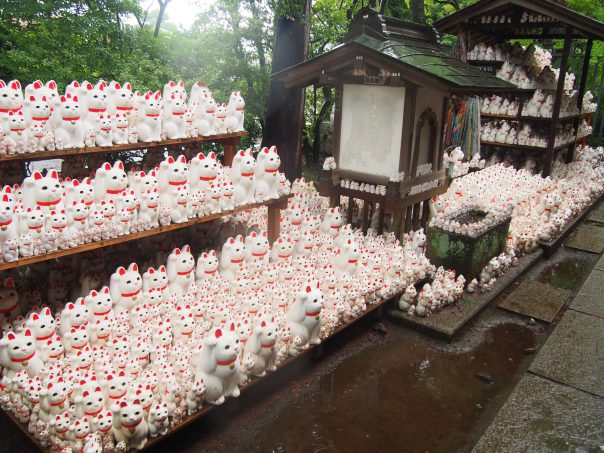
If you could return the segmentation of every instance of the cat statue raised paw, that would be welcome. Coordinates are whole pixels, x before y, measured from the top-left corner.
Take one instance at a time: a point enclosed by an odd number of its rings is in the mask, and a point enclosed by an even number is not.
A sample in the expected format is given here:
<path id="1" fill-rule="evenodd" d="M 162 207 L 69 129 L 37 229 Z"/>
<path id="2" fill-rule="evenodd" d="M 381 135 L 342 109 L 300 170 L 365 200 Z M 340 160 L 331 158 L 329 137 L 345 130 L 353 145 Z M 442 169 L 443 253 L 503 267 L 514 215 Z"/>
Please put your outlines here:
<path id="1" fill-rule="evenodd" d="M 112 404 L 111 409 L 113 417 L 113 430 L 115 438 L 118 443 L 124 442 L 128 449 L 133 448 L 140 450 L 144 447 L 147 441 L 147 437 L 149 432 L 149 427 L 139 400 L 136 399 L 131 402 L 122 401 L 120 404 Z"/>
<path id="2" fill-rule="evenodd" d="M 296 296 L 294 303 L 290 306 L 287 312 L 287 324 L 291 331 L 292 337 L 299 337 L 301 341 L 301 346 L 304 350 L 309 344 L 315 345 L 320 343 L 321 312 L 323 305 L 323 296 L 318 282 L 309 282 L 300 290 Z M 292 345 L 289 350 L 290 355 L 297 355 L 299 351 Z"/>
<path id="3" fill-rule="evenodd" d="M 222 404 L 228 396 L 238 397 L 240 393 L 238 386 L 239 374 L 239 362 L 240 342 L 235 330 L 235 325 L 231 322 L 229 330 L 216 329 L 205 338 L 201 351 L 192 357 L 192 364 L 196 370 L 196 380 L 203 380 L 205 387 L 204 401 L 218 405 Z"/>

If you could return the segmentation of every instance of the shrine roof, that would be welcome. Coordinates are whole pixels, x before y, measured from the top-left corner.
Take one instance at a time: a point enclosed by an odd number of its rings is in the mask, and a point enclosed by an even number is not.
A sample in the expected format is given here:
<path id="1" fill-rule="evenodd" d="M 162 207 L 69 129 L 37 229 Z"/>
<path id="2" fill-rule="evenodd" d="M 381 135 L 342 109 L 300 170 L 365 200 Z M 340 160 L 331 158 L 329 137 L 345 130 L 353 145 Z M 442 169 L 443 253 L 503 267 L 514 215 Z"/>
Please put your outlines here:
<path id="1" fill-rule="evenodd" d="M 273 74 L 273 77 L 284 82 L 286 86 L 298 86 L 319 85 L 325 82 L 327 74 L 337 72 L 354 71 L 355 63 L 360 59 L 372 66 L 394 73 L 400 73 L 400 78 L 410 84 L 422 87 L 439 89 L 452 93 L 471 93 L 518 90 L 515 86 L 496 77 L 482 70 L 467 64 L 449 55 L 437 41 L 437 34 L 432 27 L 384 17 L 366 8 L 364 14 L 360 13 L 353 21 L 344 42 L 325 53 Z"/>
<path id="2" fill-rule="evenodd" d="M 456 34 L 460 31 L 466 29 L 471 31 L 473 36 L 480 40 L 485 40 L 489 38 L 493 40 L 530 38 L 531 39 L 549 39 L 564 38 L 568 27 L 573 31 L 572 38 L 588 38 L 598 40 L 604 40 L 604 24 L 590 17 L 583 15 L 556 2 L 548 0 L 481 0 L 476 3 L 460 10 L 434 23 L 434 28 L 443 33 Z M 539 21 L 529 20 L 529 14 Z M 487 16 L 491 16 L 490 23 L 486 23 Z M 501 22 L 501 16 L 505 16 L 505 21 Z M 495 17 L 499 18 L 494 22 Z"/>

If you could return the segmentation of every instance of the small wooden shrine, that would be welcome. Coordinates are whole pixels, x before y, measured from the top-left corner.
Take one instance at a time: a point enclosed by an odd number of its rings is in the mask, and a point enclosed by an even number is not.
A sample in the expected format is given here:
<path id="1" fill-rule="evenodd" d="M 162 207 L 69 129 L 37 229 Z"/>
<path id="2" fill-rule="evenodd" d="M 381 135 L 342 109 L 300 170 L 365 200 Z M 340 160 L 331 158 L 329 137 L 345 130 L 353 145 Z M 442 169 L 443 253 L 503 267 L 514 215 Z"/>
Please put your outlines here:
<path id="1" fill-rule="evenodd" d="M 451 95 L 475 94 L 514 90 L 514 86 L 448 55 L 439 44 L 437 33 L 432 27 L 383 16 L 365 7 L 354 18 L 342 44 L 323 54 L 272 75 L 287 86 L 328 86 L 336 90 L 334 122 L 333 153 L 337 166 L 337 172 L 324 174 L 320 188 L 322 195 L 331 197 L 333 204 L 338 204 L 341 195 L 364 200 L 362 228 L 366 230 L 377 202 L 380 206 L 377 230 L 381 232 L 385 213 L 393 215 L 395 232 L 407 231 L 426 222 L 429 208 L 424 202 L 446 190 L 446 175 L 442 168 L 442 140 L 447 101 Z M 339 181 L 344 178 L 358 182 L 389 186 L 386 195 L 355 190 L 340 186 Z M 352 203 L 349 203 L 349 220 L 352 213 Z"/>

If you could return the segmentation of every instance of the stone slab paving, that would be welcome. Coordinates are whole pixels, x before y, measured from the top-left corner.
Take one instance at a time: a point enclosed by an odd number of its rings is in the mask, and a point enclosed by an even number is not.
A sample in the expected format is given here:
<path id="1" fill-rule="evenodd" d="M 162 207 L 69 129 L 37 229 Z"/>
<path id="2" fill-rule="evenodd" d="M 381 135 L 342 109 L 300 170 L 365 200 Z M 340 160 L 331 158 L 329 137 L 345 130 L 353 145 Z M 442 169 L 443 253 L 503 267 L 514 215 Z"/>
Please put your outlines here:
<path id="1" fill-rule="evenodd" d="M 579 226 L 570 238 L 566 241 L 565 246 L 594 253 L 601 253 L 604 249 L 604 225 L 593 223 L 584 223 Z"/>
<path id="2" fill-rule="evenodd" d="M 594 269 L 591 273 L 583 286 L 574 298 L 570 306 L 574 310 L 602 318 L 604 319 L 604 271 Z"/>
<path id="3" fill-rule="evenodd" d="M 560 385 L 538 376 L 528 373 L 520 381 L 499 413 L 478 442 L 473 451 L 477 453 L 542 452 L 559 452 L 598 451 L 604 443 L 604 399 L 567 386 Z"/>
<path id="4" fill-rule="evenodd" d="M 602 277 L 602 272 L 596 268 L 589 275 L 577 293 L 580 293 L 592 296 L 599 296 L 604 299 L 604 289 Z"/>
<path id="5" fill-rule="evenodd" d="M 397 308 L 388 312 L 390 319 L 403 325 L 450 341 L 458 331 L 481 311 L 518 277 L 534 265 L 543 255 L 544 251 L 540 250 L 531 254 L 521 257 L 517 266 L 509 268 L 505 274 L 498 278 L 494 288 L 486 293 L 477 292 L 472 294 L 465 293 L 461 301 L 455 306 L 445 308 L 442 313 L 436 313 L 424 318 L 409 315 Z"/>
<path id="6" fill-rule="evenodd" d="M 604 398 L 604 319 L 572 310 L 568 310 L 542 348 L 530 367 L 530 371 L 545 377 L 597 395 Z M 604 409 L 604 399 L 602 403 Z"/>
<path id="7" fill-rule="evenodd" d="M 603 254 L 600 258 L 600 259 L 596 265 L 595 264 L 595 269 L 602 270 L 604 271 L 604 256 Z"/>
<path id="8" fill-rule="evenodd" d="M 571 291 L 567 289 L 558 288 L 538 281 L 525 281 L 504 299 L 498 306 L 517 313 L 539 319 L 548 322 L 552 322 L 558 312 L 570 295 Z"/>
<path id="9" fill-rule="evenodd" d="M 596 209 L 588 216 L 588 220 L 592 221 L 593 222 L 604 223 L 604 207 L 600 207 Z"/>

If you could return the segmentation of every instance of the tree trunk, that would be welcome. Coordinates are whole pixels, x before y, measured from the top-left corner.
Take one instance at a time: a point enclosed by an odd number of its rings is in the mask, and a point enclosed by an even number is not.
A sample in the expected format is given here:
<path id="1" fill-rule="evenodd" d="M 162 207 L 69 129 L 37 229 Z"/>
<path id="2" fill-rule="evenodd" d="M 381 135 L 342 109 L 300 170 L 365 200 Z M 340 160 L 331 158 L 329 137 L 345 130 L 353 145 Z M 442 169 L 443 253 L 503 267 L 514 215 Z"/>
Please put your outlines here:
<path id="1" fill-rule="evenodd" d="M 426 19 L 425 10 L 424 0 L 410 0 L 409 4 L 412 16 L 412 20 L 417 23 L 424 24 L 426 23 Z"/>
<path id="2" fill-rule="evenodd" d="M 269 146 L 276 145 L 282 162 L 282 168 L 287 178 L 292 180 L 301 176 L 301 147 L 303 123 L 304 88 L 300 87 L 285 88 L 282 82 L 272 79 L 270 83 L 265 129 L 263 137 L 263 146 Z M 276 17 L 275 45 L 273 51 L 272 74 L 306 60 L 308 54 L 309 34 L 309 20 L 312 0 L 296 0 L 289 3 L 295 5 L 297 11 L 295 15 L 290 13 L 285 17 Z"/>
<path id="3" fill-rule="evenodd" d="M 315 162 L 319 162 L 320 155 L 321 133 L 321 123 L 328 117 L 330 112 L 330 108 L 332 104 L 331 97 L 331 90 L 329 87 L 323 86 L 322 91 L 324 102 L 320 110 L 315 126 L 313 133 L 313 158 Z"/>
<path id="4" fill-rule="evenodd" d="M 158 37 L 161 26 L 161 22 L 162 22 L 165 11 L 170 0 L 158 0 L 159 7 L 159 11 L 155 27 L 154 33 L 153 37 Z"/>

